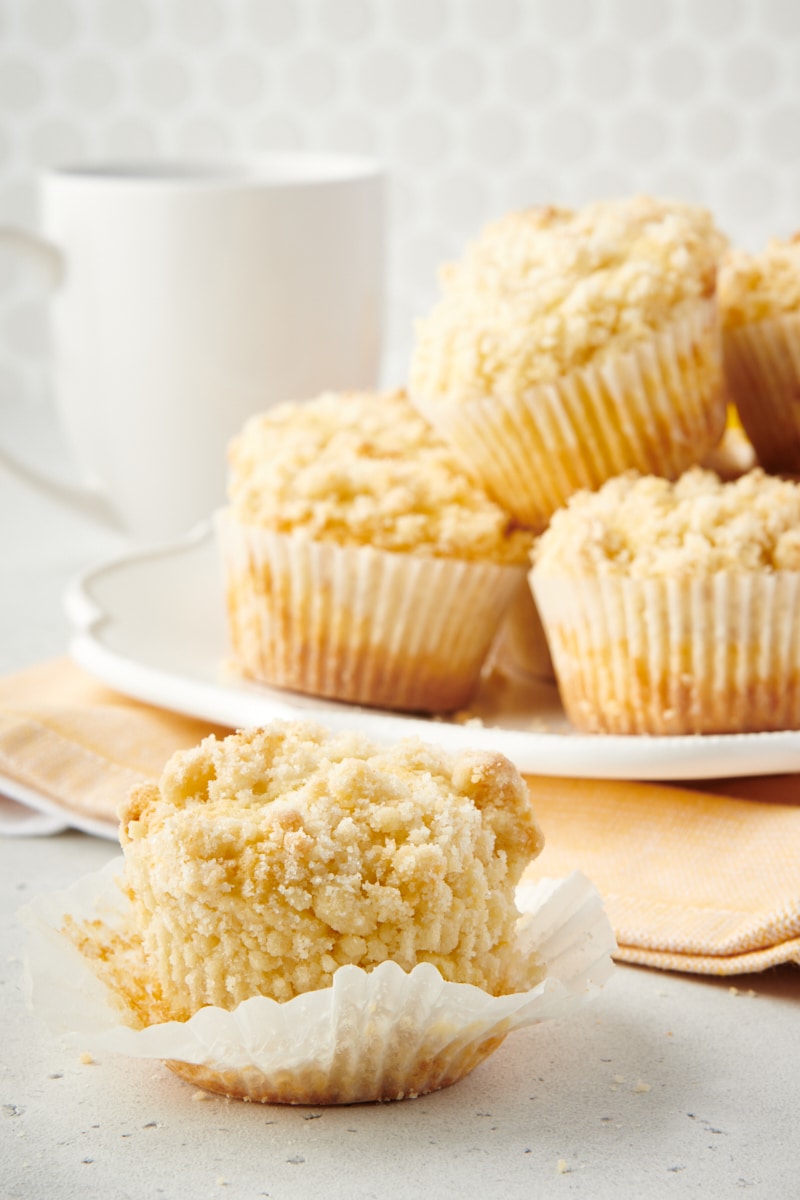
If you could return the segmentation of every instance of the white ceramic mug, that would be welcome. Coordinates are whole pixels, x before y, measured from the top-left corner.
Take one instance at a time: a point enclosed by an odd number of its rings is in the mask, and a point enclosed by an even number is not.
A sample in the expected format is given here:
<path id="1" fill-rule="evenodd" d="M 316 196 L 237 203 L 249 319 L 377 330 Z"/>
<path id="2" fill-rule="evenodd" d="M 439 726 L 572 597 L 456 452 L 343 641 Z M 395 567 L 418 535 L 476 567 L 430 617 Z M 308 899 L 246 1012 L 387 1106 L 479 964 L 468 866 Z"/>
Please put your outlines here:
<path id="1" fill-rule="evenodd" d="M 384 276 L 383 174 L 375 161 L 334 155 L 296 154 L 235 165 L 86 165 L 49 171 L 40 180 L 42 238 L 11 229 L 0 230 L 0 242 L 45 259 L 53 274 L 52 335 L 56 402 L 68 441 L 86 479 L 87 493 L 71 497 L 78 505 L 110 513 L 122 528 L 139 540 L 165 539 L 184 532 L 223 501 L 227 442 L 249 415 L 284 399 L 304 399 L 324 390 L 375 386 L 379 372 Z M 63 499 L 65 491 L 4 454 L 0 461 Z"/>

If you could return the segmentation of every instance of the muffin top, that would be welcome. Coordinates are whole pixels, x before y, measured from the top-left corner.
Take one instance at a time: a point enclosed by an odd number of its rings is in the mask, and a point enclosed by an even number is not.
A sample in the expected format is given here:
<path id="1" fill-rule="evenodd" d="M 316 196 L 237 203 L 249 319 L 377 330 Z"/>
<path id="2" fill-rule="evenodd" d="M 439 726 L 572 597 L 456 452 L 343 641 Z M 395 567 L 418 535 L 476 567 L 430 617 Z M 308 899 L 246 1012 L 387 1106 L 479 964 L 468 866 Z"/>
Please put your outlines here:
<path id="1" fill-rule="evenodd" d="M 584 491 L 575 494 L 564 509 L 558 511 L 534 548 L 535 570 L 543 575 L 572 577 L 620 574 L 633 577 L 679 576 L 726 572 L 800 570 L 800 484 L 765 475 L 758 467 L 733 482 L 724 483 L 712 472 L 693 467 L 674 483 L 661 478 L 630 472 L 612 479 L 595 493 Z"/>
<path id="2" fill-rule="evenodd" d="M 440 274 L 442 298 L 429 316 L 417 323 L 417 336 L 411 371 L 411 393 L 425 399 L 468 399 L 515 393 L 621 351 L 680 316 L 695 301 L 715 295 L 717 261 L 727 244 L 706 209 L 639 196 L 625 200 L 596 202 L 576 211 L 557 207 L 538 207 L 510 214 L 487 226 L 459 263 L 445 265 Z"/>
<path id="3" fill-rule="evenodd" d="M 800 310 L 800 231 L 786 240 L 771 239 L 760 254 L 751 254 L 741 249 L 731 249 L 721 261 L 719 281 L 719 296 L 723 325 L 729 328 Z"/>
<path id="4" fill-rule="evenodd" d="M 531 535 L 514 527 L 512 518 L 466 475 L 451 451 L 414 408 L 403 391 L 327 393 L 307 402 L 282 404 L 250 420 L 230 448 L 229 501 L 235 518 L 283 533 L 293 533 L 346 545 L 371 545 L 382 550 L 505 563 L 525 563 L 530 546 Z"/>
<path id="5" fill-rule="evenodd" d="M 513 764 L 499 754 L 469 751 L 456 756 L 414 740 L 382 748 L 355 732 L 333 733 L 311 723 L 278 723 L 220 738 L 209 737 L 193 750 L 174 755 L 158 783 L 135 789 L 122 813 L 121 833 L 128 887 L 156 949 L 163 946 L 160 929 L 187 941 L 183 952 L 169 955 L 180 967 L 175 981 L 162 981 L 170 1010 L 186 1015 L 202 1002 L 231 1007 L 249 995 L 264 994 L 279 1000 L 329 985 L 338 967 L 352 962 L 368 970 L 390 958 L 409 971 L 419 962 L 432 962 L 448 980 L 473 983 L 491 992 L 504 989 L 516 919 L 514 889 L 524 867 L 543 846 L 525 785 Z"/>

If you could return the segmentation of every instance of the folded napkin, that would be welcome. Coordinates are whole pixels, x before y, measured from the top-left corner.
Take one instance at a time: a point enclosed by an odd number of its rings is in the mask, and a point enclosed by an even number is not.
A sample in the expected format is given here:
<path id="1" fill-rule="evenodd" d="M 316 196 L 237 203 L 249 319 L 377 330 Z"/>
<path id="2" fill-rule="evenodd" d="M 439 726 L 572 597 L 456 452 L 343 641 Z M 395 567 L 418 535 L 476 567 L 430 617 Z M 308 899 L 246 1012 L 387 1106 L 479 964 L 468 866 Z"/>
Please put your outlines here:
<path id="1" fill-rule="evenodd" d="M 619 941 L 618 959 L 654 967 L 718 975 L 758 971 L 782 962 L 800 962 L 800 776 L 702 782 L 689 787 L 529 776 L 528 781 L 536 812 L 546 836 L 546 849 L 525 874 L 532 880 L 582 870 L 599 889 Z M 0 681 L 0 788 L 11 800 L 0 813 L 0 832 L 48 832 L 65 825 L 114 837 L 117 807 L 132 785 L 157 775 L 173 751 L 194 745 L 209 732 L 224 735 L 228 730 L 129 700 L 92 679 L 67 659 L 58 659 Z"/>
<path id="2" fill-rule="evenodd" d="M 156 777 L 174 750 L 190 748 L 210 732 L 225 736 L 227 729 L 143 704 L 110 690 L 63 657 L 0 680 L 0 793 L 7 801 L 0 811 L 0 834 L 44 832 L 71 826 L 87 832 L 116 837 L 117 808 L 132 786 Z"/>
<path id="3" fill-rule="evenodd" d="M 526 872 L 532 880 L 544 875 L 559 877 L 577 863 L 599 890 L 618 940 L 618 960 L 675 970 L 722 975 L 759 971 L 783 962 L 800 962 L 800 806 L 800 776 L 715 781 L 707 791 L 705 783 L 689 788 L 642 783 L 529 777 L 528 781 L 547 844 L 541 856 Z M 729 795 L 712 794 L 727 785 Z"/>

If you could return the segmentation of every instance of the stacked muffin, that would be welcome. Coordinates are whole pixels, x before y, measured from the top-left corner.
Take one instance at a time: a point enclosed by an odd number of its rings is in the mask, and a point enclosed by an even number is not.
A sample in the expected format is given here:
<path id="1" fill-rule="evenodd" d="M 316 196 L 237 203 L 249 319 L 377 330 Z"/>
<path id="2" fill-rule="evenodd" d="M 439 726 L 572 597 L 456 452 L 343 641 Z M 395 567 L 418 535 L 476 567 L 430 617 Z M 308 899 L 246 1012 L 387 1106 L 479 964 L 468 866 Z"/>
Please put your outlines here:
<path id="1" fill-rule="evenodd" d="M 675 478 L 714 446 L 723 432 L 725 411 L 716 287 L 717 262 L 726 244 L 705 210 L 641 196 L 629 200 L 600 202 L 578 210 L 535 208 L 509 215 L 489 226 L 458 263 L 443 270 L 441 303 L 419 324 L 410 380 L 411 397 L 495 499 L 527 525 L 539 529 L 576 489 L 597 487 L 628 468 Z"/>

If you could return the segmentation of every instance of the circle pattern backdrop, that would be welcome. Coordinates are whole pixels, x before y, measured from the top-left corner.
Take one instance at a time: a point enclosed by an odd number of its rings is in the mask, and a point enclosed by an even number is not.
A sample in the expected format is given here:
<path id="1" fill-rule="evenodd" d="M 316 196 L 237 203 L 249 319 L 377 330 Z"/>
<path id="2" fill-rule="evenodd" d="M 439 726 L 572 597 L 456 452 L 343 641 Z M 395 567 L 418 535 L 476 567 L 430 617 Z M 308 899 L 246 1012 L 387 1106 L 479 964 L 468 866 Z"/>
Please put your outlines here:
<path id="1" fill-rule="evenodd" d="M 512 207 L 544 202 L 581 203 L 594 198 L 645 191 L 707 204 L 734 241 L 756 248 L 773 234 L 786 235 L 800 225 L 800 7 L 796 0 L 0 0 L 0 221 L 35 227 L 34 177 L 40 167 L 77 158 L 244 155 L 285 148 L 334 149 L 375 154 L 385 161 L 391 182 L 386 382 L 404 381 L 415 320 L 435 299 L 437 265 L 457 255 L 485 221 Z M 41 285 L 4 254 L 0 259 L 0 403 L 46 403 L 45 330 Z"/>

